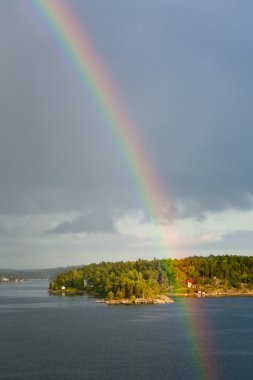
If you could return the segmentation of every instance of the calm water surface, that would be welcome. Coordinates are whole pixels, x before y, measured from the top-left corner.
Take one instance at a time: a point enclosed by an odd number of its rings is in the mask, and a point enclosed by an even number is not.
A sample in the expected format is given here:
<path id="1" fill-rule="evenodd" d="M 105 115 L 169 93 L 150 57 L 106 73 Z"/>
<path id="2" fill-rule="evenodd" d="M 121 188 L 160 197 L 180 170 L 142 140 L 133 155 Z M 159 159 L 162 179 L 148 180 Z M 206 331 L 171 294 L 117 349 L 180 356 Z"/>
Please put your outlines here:
<path id="1" fill-rule="evenodd" d="M 93 297 L 83 296 L 68 297 L 60 296 L 49 296 L 46 290 L 48 285 L 46 281 L 31 281 L 24 284 L 0 284 L 0 379 L 32 379 L 36 380 L 53 379 L 164 379 L 220 379 L 224 380 L 243 379 L 253 379 L 253 298 L 246 297 L 230 298 L 177 299 L 174 304 L 163 305 L 111 306 L 95 303 Z"/>

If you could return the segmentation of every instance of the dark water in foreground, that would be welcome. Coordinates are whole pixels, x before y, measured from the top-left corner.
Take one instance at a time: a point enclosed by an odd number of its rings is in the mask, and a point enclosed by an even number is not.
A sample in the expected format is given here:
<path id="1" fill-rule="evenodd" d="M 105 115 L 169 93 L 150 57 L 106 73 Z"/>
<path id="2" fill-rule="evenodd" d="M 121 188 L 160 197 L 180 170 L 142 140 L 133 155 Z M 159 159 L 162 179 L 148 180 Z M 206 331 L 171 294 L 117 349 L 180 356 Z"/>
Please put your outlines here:
<path id="1" fill-rule="evenodd" d="M 0 379 L 54 379 L 173 379 L 220 379 L 224 380 L 241 379 L 253 379 L 253 298 L 242 297 L 234 298 L 177 299 L 176 303 L 167 305 L 112 306 L 94 303 L 94 299 L 86 296 L 69 297 L 49 296 L 45 291 L 48 284 L 44 281 L 34 281 L 23 284 L 0 285 Z"/>

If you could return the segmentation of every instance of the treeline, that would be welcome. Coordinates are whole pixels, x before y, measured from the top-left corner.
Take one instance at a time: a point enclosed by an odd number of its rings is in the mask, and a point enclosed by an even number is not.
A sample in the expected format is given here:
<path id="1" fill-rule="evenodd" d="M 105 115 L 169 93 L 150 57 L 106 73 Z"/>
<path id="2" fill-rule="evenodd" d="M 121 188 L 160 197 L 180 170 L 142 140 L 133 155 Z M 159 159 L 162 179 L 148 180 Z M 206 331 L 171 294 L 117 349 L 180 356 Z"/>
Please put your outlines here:
<path id="1" fill-rule="evenodd" d="M 103 262 L 99 264 L 91 264 L 83 267 L 77 270 L 73 270 L 58 275 L 55 281 L 50 284 L 51 290 L 61 290 L 62 287 L 69 289 L 92 291 L 92 292 L 110 299 L 117 298 L 119 299 L 136 297 L 141 298 L 152 298 L 158 295 L 165 293 L 169 284 L 169 280 L 172 276 L 170 265 L 170 260 L 155 260 L 150 261 L 146 260 L 139 260 L 135 262 Z"/>
<path id="2" fill-rule="evenodd" d="M 177 291 L 181 289 L 185 289 L 189 280 L 197 286 L 211 285 L 215 286 L 218 284 L 227 287 L 234 287 L 239 288 L 242 286 L 253 287 L 253 257 L 239 256 L 212 256 L 206 257 L 200 257 L 196 256 L 183 259 L 142 260 L 126 262 L 103 262 L 99 264 L 91 264 L 59 274 L 54 281 L 49 284 L 52 291 L 70 290 L 85 291 L 94 293 L 110 299 L 117 298 L 151 298 L 161 294 Z"/>

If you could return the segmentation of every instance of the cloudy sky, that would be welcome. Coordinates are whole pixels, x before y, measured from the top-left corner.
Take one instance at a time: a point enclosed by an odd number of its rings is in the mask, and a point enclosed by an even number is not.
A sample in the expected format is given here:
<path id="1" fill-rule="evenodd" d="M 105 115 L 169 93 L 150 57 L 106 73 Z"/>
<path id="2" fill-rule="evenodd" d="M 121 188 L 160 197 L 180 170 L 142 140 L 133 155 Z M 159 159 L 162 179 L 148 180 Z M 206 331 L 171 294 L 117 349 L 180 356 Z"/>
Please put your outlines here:
<path id="1" fill-rule="evenodd" d="M 253 254 L 253 187 L 252 164 L 253 115 L 252 111 L 253 79 L 252 25 L 253 7 L 252 1 L 226 0 L 126 0 L 65 0 L 84 27 L 104 66 L 111 76 L 129 115 L 135 122 L 140 136 L 168 200 L 172 213 L 160 226 L 149 217 L 138 195 L 138 189 L 113 135 L 105 124 L 98 106 L 93 101 L 88 90 L 80 81 L 70 59 L 60 47 L 45 21 L 32 9 L 31 2 L 16 0 L 0 0 L 0 268 L 37 268 L 84 264 L 104 260 L 122 260 L 159 257 L 182 257 L 195 254 Z M 161 242 L 160 235 L 166 238 L 166 247 Z"/>

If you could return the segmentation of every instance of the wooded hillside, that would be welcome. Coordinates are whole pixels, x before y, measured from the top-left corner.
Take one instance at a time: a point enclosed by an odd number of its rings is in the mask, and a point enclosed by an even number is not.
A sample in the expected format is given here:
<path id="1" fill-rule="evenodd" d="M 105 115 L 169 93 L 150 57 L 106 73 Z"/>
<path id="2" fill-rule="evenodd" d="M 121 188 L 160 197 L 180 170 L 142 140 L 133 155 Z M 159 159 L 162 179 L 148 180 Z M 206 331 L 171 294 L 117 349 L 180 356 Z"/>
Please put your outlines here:
<path id="1" fill-rule="evenodd" d="M 195 286 L 222 286 L 228 288 L 253 287 L 253 257 L 239 256 L 212 256 L 205 257 L 191 257 L 183 259 L 164 259 L 160 260 L 156 259 L 150 261 L 140 259 L 136 261 L 122 262 L 103 262 L 99 264 L 94 264 L 86 265 L 78 269 L 73 269 L 58 275 L 55 281 L 50 284 L 51 291 L 60 291 L 62 288 L 95 293 L 109 299 L 139 297 L 151 298 L 157 295 L 175 291 L 185 290 L 190 279 Z"/>

